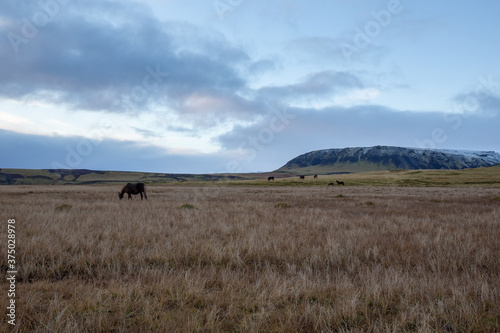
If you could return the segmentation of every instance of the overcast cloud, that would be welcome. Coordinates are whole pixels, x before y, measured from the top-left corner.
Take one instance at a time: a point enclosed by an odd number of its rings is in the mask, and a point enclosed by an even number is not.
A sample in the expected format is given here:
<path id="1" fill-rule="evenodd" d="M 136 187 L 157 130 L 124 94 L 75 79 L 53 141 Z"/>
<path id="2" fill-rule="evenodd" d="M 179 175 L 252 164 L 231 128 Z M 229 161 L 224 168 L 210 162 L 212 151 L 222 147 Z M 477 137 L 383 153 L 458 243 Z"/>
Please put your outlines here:
<path id="1" fill-rule="evenodd" d="M 230 4 L 222 11 L 211 2 L 190 0 L 182 4 L 166 3 L 159 1 L 118 1 L 46 0 L 31 2 L 7 0 L 0 7 L 0 167 L 37 168 L 57 167 L 172 172 L 270 171 L 279 167 L 297 155 L 311 150 L 351 146 L 390 145 L 500 151 L 499 121 L 500 97 L 499 46 L 494 42 L 499 25 L 494 13 L 500 12 L 500 3 L 491 0 L 475 4 L 458 4 L 450 0 L 431 4 L 406 0 L 345 2 L 341 0 L 304 2 L 289 0 L 273 3 L 258 1 Z"/>

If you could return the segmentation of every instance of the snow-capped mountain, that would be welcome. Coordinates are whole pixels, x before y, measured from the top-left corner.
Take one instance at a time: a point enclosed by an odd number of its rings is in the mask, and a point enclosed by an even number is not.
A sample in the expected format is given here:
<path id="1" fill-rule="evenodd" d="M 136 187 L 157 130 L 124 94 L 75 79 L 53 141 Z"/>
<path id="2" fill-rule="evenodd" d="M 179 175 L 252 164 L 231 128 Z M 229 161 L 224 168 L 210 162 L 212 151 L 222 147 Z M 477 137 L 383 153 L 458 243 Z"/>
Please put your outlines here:
<path id="1" fill-rule="evenodd" d="M 303 154 L 291 160 L 278 170 L 309 173 L 352 172 L 379 170 L 406 169 L 458 169 L 484 167 L 500 164 L 500 154 L 493 151 L 476 151 L 441 149 L 411 148 L 388 146 L 342 148 L 319 150 Z"/>

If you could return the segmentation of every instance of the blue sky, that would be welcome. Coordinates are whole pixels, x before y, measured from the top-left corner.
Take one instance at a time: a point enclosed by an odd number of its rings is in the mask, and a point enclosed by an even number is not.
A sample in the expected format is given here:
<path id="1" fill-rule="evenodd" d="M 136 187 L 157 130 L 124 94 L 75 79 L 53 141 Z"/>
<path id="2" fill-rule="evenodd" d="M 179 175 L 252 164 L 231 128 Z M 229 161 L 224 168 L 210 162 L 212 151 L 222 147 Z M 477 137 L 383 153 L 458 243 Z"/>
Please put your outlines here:
<path id="1" fill-rule="evenodd" d="M 5 0 L 0 6 L 0 168 L 70 168 L 191 173 L 271 171 L 278 168 L 297 155 L 316 149 L 382 145 L 500 151 L 500 44 L 498 39 L 500 2 L 492 0 L 477 2 L 396 0 L 266 1 L 257 0 L 113 1 L 43 0 L 35 2 Z"/>

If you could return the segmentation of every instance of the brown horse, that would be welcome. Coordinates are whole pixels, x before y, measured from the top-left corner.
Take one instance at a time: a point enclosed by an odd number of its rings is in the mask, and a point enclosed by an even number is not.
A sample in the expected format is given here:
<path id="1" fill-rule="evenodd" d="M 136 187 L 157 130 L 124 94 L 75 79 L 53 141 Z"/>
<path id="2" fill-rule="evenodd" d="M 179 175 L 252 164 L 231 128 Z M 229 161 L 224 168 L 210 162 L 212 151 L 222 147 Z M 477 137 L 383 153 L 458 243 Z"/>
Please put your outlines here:
<path id="1" fill-rule="evenodd" d="M 128 195 L 128 199 L 132 199 L 132 194 L 135 195 L 140 194 L 141 196 L 141 201 L 143 198 L 143 192 L 145 197 L 147 201 L 147 197 L 144 183 L 138 183 L 134 184 L 128 183 L 122 188 L 121 192 L 118 192 L 120 200 L 121 199 L 123 199 L 124 194 L 127 193 Z"/>
<path id="2" fill-rule="evenodd" d="M 339 180 L 336 181 L 337 185 L 341 185 L 345 186 L 344 182 L 342 181 L 337 181 Z"/>

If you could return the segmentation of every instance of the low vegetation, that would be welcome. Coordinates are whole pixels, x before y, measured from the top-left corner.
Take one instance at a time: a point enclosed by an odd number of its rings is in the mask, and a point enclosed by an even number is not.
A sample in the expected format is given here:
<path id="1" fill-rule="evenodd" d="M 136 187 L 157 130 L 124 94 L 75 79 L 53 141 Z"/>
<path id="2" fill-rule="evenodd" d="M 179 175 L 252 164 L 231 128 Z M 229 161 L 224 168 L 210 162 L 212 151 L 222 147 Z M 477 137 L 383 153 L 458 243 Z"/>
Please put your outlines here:
<path id="1" fill-rule="evenodd" d="M 141 182 L 148 184 L 165 184 L 182 186 L 191 185 L 235 185 L 246 186 L 250 185 L 269 186 L 326 186 L 331 183 L 337 185 L 336 180 L 344 181 L 347 186 L 385 185 L 396 186 L 500 186 L 500 164 L 499 166 L 472 169 L 454 170 L 413 170 L 401 169 L 352 173 L 328 174 L 328 169 L 313 169 L 305 174 L 305 179 L 301 180 L 298 175 L 284 172 L 276 172 L 245 174 L 172 174 L 133 172 L 78 170 L 36 170 L 14 169 L 0 169 L 0 185 L 116 185 L 121 186 L 128 182 L 134 183 Z M 268 181 L 268 177 L 274 177 L 274 181 Z M 312 176 L 318 174 L 318 179 Z"/>
<path id="2" fill-rule="evenodd" d="M 148 200 L 118 200 L 116 186 L 0 186 L 0 217 L 16 219 L 18 273 L 16 290 L 17 322 L 14 332 L 90 332 L 155 332 L 223 331 L 244 332 L 374 332 L 379 331 L 412 332 L 500 332 L 500 190 L 496 187 L 480 187 L 304 186 L 182 186 L 161 185 L 148 187 Z M 4 280 L 7 270 L 6 256 L 1 255 L 0 263 Z M 0 308 L 7 309 L 7 297 L 0 297 Z M 178 209 L 187 203 L 197 209 Z M 0 235 L 1 244 L 6 244 L 6 233 Z M 275 209 L 283 203 L 287 209 Z"/>
<path id="3" fill-rule="evenodd" d="M 273 206 L 276 208 L 289 208 L 293 207 L 289 204 L 281 202 L 278 203 Z"/>
<path id="4" fill-rule="evenodd" d="M 0 169 L 0 185 L 85 185 L 108 184 L 121 184 L 129 182 L 165 183 L 207 182 L 228 181 L 242 179 L 248 179 L 248 176 L 244 176 L 216 174 L 176 174 L 158 173 L 136 172 L 110 171 L 98 171 L 82 169 L 69 170 L 63 169 L 41 170 L 19 169 Z"/>
<path id="5" fill-rule="evenodd" d="M 452 170 L 404 170 L 378 171 L 344 174 L 320 175 L 315 179 L 311 176 L 307 176 L 301 181 L 298 176 L 281 178 L 276 178 L 275 182 L 269 182 L 271 186 L 285 185 L 288 186 L 309 186 L 313 185 L 322 186 L 326 186 L 330 183 L 334 182 L 337 187 L 335 180 L 339 180 L 344 181 L 346 186 L 368 186 L 372 185 L 395 186 L 408 186 L 412 187 L 429 186 L 491 186 L 496 187 L 500 186 L 500 165 L 498 166 L 474 169 Z M 266 183 L 261 179 L 260 184 Z M 245 183 L 243 180 L 238 183 Z M 246 184 L 251 184 L 247 180 Z M 258 181 L 253 182 L 258 183 Z"/>
<path id="6" fill-rule="evenodd" d="M 196 209 L 196 207 L 194 205 L 190 204 L 181 204 L 183 205 L 179 206 L 179 209 Z"/>

